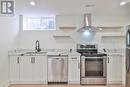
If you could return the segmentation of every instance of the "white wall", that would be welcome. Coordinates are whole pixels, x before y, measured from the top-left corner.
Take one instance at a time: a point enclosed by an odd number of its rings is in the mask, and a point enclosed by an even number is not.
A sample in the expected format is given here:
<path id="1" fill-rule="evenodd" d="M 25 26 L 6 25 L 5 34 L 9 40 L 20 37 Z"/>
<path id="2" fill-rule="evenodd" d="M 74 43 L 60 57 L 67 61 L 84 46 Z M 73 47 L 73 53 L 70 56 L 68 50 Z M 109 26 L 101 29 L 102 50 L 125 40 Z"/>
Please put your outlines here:
<path id="1" fill-rule="evenodd" d="M 60 30 L 58 28 L 60 26 L 76 26 L 77 28 L 77 29 L 83 26 L 83 18 L 82 16 L 78 16 L 70 15 L 72 16 L 66 15 L 61 15 L 57 16 L 57 27 L 57 31 L 49 32 L 42 32 L 44 31 L 38 32 L 19 32 L 19 21 L 18 14 L 17 16 L 11 17 L 0 17 L 0 36 L 1 34 L 0 41 L 0 50 L 1 48 L 0 57 L 0 73 L 1 71 L 0 78 L 0 85 L 8 80 L 8 50 L 12 50 L 17 48 L 28 49 L 33 49 L 35 46 L 35 41 L 38 40 L 40 41 L 41 47 L 41 48 L 45 49 L 43 48 L 75 48 L 77 43 L 95 43 L 99 44 L 102 43 L 101 37 L 103 36 L 101 35 L 111 34 L 113 33 L 111 31 L 109 32 L 100 32 L 96 33 L 95 38 L 94 36 L 92 40 L 88 39 L 84 38 L 86 37 L 81 37 L 82 35 L 76 32 L 78 30 L 64 30 L 66 31 Z M 107 16 L 108 17 L 98 17 L 93 20 L 93 24 L 95 25 L 102 24 L 106 25 L 106 26 L 111 24 L 116 25 L 124 25 L 128 23 L 129 21 L 127 18 L 123 17 L 112 17 L 112 18 Z M 69 35 L 73 38 L 63 39 L 57 39 L 53 38 L 53 35 L 55 35 L 57 34 L 61 35 L 62 34 L 71 34 Z M 116 30 L 113 34 L 118 34 L 122 32 L 120 31 L 116 32 Z M 112 19 L 106 22 L 109 18 L 111 18 Z M 110 47 L 110 43 L 109 45 L 106 47 Z M 99 45 L 99 47 L 102 47 L 102 45 Z M 85 42 L 88 40 L 89 40 L 89 42 Z M 120 46 L 121 48 L 123 47 L 121 46 Z"/>
<path id="2" fill-rule="evenodd" d="M 85 44 L 89 43 L 100 44 L 98 45 L 102 44 L 101 39 L 102 41 L 101 37 L 106 34 L 108 35 L 111 34 L 115 35 L 118 34 L 124 34 L 124 31 L 120 29 L 117 31 L 116 31 L 112 29 L 109 31 L 95 33 L 97 34 L 94 36 L 83 36 L 83 34 L 77 32 L 77 29 L 81 28 L 83 25 L 83 16 L 79 15 L 59 15 L 56 17 L 57 21 L 57 30 L 55 31 L 50 32 L 46 31 L 36 31 L 38 32 L 32 31 L 21 31 L 20 36 L 19 44 L 19 48 L 24 48 L 24 49 L 28 48 L 30 49 L 34 49 L 35 45 L 35 41 L 38 40 L 40 41 L 41 47 L 42 49 L 47 48 L 75 48 L 77 43 L 81 43 Z M 93 19 L 93 25 L 110 26 L 120 26 L 125 25 L 129 22 L 128 17 L 114 16 L 94 16 Z M 59 27 L 63 27 L 64 26 L 74 26 L 78 28 L 74 30 L 60 30 Z M 72 37 L 70 38 L 57 38 L 57 39 L 52 36 L 55 35 L 69 35 Z M 114 47 L 116 46 L 114 45 L 113 45 Z M 123 48 L 122 45 L 121 47 Z M 100 45 L 99 47 L 101 47 Z M 112 46 L 112 43 L 111 44 Z"/>
<path id="3" fill-rule="evenodd" d="M 8 69 L 9 71 L 8 64 L 8 51 L 11 50 L 18 48 L 27 49 L 33 49 L 35 46 L 35 41 L 38 40 L 40 41 L 41 47 L 42 49 L 47 48 L 75 48 L 77 43 L 93 43 L 100 44 L 99 47 L 102 48 L 104 48 L 101 46 L 107 47 L 113 48 L 111 47 L 120 47 L 122 48 L 124 46 L 121 46 L 122 44 L 117 45 L 110 43 L 109 44 L 104 46 L 102 43 L 102 42 L 101 38 L 103 34 L 111 34 L 113 33 L 111 32 L 106 32 L 108 33 L 100 32 L 96 33 L 96 34 L 91 41 L 90 38 L 83 37 L 82 34 L 77 33 L 76 30 L 64 31 L 60 31 L 58 28 L 60 26 L 76 26 L 77 28 L 77 29 L 83 26 L 83 16 L 79 15 L 58 15 L 57 18 L 57 27 L 58 30 L 54 32 L 19 32 L 19 19 L 17 14 L 21 14 L 25 12 L 26 6 L 30 6 L 27 4 L 23 3 L 24 4 L 19 3 L 19 0 L 16 0 L 16 12 L 17 12 L 16 16 L 12 17 L 0 17 L 0 50 L 1 48 L 0 55 L 0 87 L 8 80 Z M 93 25 L 100 25 L 107 26 L 112 25 L 114 26 L 125 25 L 129 23 L 130 23 L 130 17 L 124 16 L 94 16 L 93 19 Z M 52 36 L 56 34 L 69 34 L 73 37 L 72 38 L 64 39 L 56 39 Z M 33 12 L 30 13 L 30 10 L 26 10 L 27 12 L 33 15 Z M 120 31 L 118 32 L 114 32 L 113 34 L 119 34 L 120 32 Z M 30 7 L 32 11 L 33 10 L 34 10 L 32 7 Z M 24 8 L 23 10 L 23 5 L 25 5 Z M 110 41 L 111 42 L 114 40 Z M 116 43 L 119 41 L 115 42 Z M 24 0 L 20 0 L 22 1 Z M 35 12 L 36 10 L 35 8 Z"/>
<path id="4" fill-rule="evenodd" d="M 8 82 L 8 50 L 11 50 L 17 47 L 14 46 L 16 46 L 16 42 L 18 31 L 18 26 L 15 25 L 18 25 L 18 21 L 16 16 L 16 18 L 14 17 L 0 17 L 0 50 L 1 48 L 0 53 L 0 86 L 3 86 L 6 82 L 7 80 Z"/>
<path id="5" fill-rule="evenodd" d="M 35 41 L 38 40 L 40 41 L 41 48 L 43 49 L 64 48 L 76 48 L 76 44 L 78 43 L 85 44 L 98 44 L 99 49 L 103 49 L 103 48 L 110 49 L 115 49 L 110 51 L 114 51 L 116 48 L 116 53 L 118 48 L 119 52 L 120 50 L 125 48 L 125 30 L 123 29 L 114 30 L 114 29 L 105 30 L 98 32 L 95 33 L 97 34 L 90 36 L 84 36 L 83 33 L 80 33 L 76 31 L 83 26 L 83 16 L 65 15 L 60 15 L 56 18 L 57 20 L 57 30 L 52 32 L 44 31 L 36 31 L 38 32 L 32 31 L 22 31 L 20 32 L 19 43 L 19 48 L 26 49 L 34 49 L 35 45 Z M 129 17 L 125 16 L 94 16 L 93 19 L 93 25 L 108 26 L 124 26 L 130 23 L 129 19 L 130 19 Z M 124 57 L 122 65 L 122 79 L 123 83 L 121 84 L 125 84 L 125 57 Z M 74 30 L 60 30 L 59 27 L 63 27 L 64 26 L 74 26 L 78 28 Z M 72 37 L 70 38 L 54 38 L 53 35 L 69 35 Z M 103 50 L 99 50 L 101 51 Z"/>

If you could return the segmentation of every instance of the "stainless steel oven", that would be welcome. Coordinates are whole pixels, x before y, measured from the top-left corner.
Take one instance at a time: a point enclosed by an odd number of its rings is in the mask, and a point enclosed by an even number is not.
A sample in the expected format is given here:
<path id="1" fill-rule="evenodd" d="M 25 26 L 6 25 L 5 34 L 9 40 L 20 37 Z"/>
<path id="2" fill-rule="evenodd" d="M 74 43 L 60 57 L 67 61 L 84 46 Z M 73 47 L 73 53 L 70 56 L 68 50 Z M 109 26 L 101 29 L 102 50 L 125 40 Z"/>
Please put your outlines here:
<path id="1" fill-rule="evenodd" d="M 106 84 L 106 73 L 107 63 L 106 65 L 107 61 L 107 56 L 101 56 L 89 57 L 81 56 L 81 84 Z"/>
<path id="2" fill-rule="evenodd" d="M 126 33 L 126 47 L 130 47 L 130 26 L 129 24 L 126 28 L 127 32 Z"/>

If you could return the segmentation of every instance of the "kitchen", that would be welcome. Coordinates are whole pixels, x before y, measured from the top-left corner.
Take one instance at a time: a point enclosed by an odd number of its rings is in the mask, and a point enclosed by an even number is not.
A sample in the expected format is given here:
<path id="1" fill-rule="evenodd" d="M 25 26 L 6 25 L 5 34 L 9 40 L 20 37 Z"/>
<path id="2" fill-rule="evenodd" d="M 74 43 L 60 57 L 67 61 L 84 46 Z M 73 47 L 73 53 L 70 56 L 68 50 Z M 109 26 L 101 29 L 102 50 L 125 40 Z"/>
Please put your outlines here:
<path id="1" fill-rule="evenodd" d="M 81 0 L 76 1 L 70 0 L 72 1 L 63 1 L 65 3 L 61 4 L 62 1 L 47 1 L 39 0 L 40 1 L 33 0 L 31 3 L 31 0 L 15 0 L 15 14 L 12 16 L 3 16 L 0 18 L 1 36 L 1 45 L 0 47 L 2 50 L 0 54 L 1 55 L 0 64 L 0 72 L 1 70 L 0 79 L 0 87 L 7 86 L 11 87 L 24 85 L 26 86 L 35 85 L 35 86 L 40 84 L 44 86 L 50 86 L 55 85 L 68 86 L 67 83 L 71 86 L 88 86 L 88 84 L 82 84 L 81 76 L 82 70 L 82 56 L 81 58 L 82 53 L 77 52 L 78 44 L 84 45 L 83 51 L 87 52 L 92 55 L 90 48 L 86 47 L 89 45 L 95 45 L 94 50 L 98 53 L 102 53 L 107 55 L 105 63 L 99 57 L 98 61 L 99 65 L 95 68 L 103 71 L 102 65 L 105 64 L 106 62 L 106 72 L 105 79 L 103 85 L 117 87 L 121 87 L 126 85 L 126 65 L 125 60 L 126 34 L 127 30 L 126 25 L 129 25 L 129 3 L 121 7 L 120 4 L 121 0 L 115 0 L 115 2 L 111 1 L 105 1 L 109 4 L 104 7 L 104 1 L 100 0 L 100 4 L 97 0 L 87 1 L 79 1 Z M 91 32 L 80 31 L 82 27 L 86 26 L 88 23 L 97 29 Z M 55 29 L 46 30 L 46 26 L 41 24 L 46 24 L 46 18 L 50 18 L 52 26 L 48 26 Z M 61 78 L 59 74 L 63 74 L 65 81 L 61 82 Z M 89 14 L 91 13 L 91 17 L 85 16 L 85 19 L 83 14 Z M 91 62 L 86 62 L 86 66 L 87 65 L 92 62 L 95 64 L 98 62 L 89 61 Z M 95 80 L 91 80 L 91 85 L 95 85 Z M 37 30 L 31 30 L 32 25 L 35 25 L 32 27 L 36 27 Z M 102 76 L 104 72 L 99 72 L 98 75 Z M 60 68 L 60 71 L 58 75 L 55 75 Z M 31 27 L 28 22 L 31 19 Z M 94 75 L 96 74 L 91 72 L 89 75 Z M 102 84 L 96 84 L 96 86 L 102 86 Z M 72 4 L 74 1 L 76 5 L 72 6 Z M 43 26 L 39 28 L 39 25 Z M 87 60 L 85 56 L 85 62 Z M 57 63 L 58 60 L 61 63 Z M 90 66 L 86 71 L 90 69 Z M 36 51 L 37 47 L 39 49 Z M 35 19 L 33 22 L 33 18 Z M 42 23 L 38 21 L 42 21 Z M 57 60 L 50 60 L 55 59 Z"/>

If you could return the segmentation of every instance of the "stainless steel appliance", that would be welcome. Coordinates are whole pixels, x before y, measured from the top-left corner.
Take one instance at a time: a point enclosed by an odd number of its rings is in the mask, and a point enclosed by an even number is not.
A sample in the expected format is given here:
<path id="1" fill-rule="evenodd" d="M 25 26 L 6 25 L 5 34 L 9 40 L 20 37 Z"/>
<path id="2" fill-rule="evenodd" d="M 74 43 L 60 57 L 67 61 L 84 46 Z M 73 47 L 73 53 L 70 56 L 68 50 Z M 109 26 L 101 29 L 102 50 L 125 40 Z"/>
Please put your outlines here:
<path id="1" fill-rule="evenodd" d="M 91 57 L 87 56 L 88 57 L 82 56 L 81 59 L 81 84 L 106 84 L 106 67 L 107 69 L 106 64 L 106 60 L 107 60 L 106 56 L 101 56 L 103 55 L 99 56 L 95 56 Z"/>
<path id="2" fill-rule="evenodd" d="M 48 84 L 63 83 L 67 84 L 68 80 L 68 56 L 67 55 L 63 55 L 57 56 L 59 55 L 55 56 L 57 55 L 50 55 L 52 56 L 48 56 Z"/>
<path id="3" fill-rule="evenodd" d="M 126 48 L 126 87 L 130 87 L 130 48 Z"/>
<path id="4" fill-rule="evenodd" d="M 81 47 L 77 49 L 77 52 L 81 53 L 81 76 L 80 81 L 81 79 L 81 84 L 106 84 L 106 76 L 107 72 L 106 74 L 107 62 L 107 55 L 102 53 L 98 53 L 97 48 L 97 46 L 95 45 L 81 45 L 76 47 Z"/>
<path id="5" fill-rule="evenodd" d="M 126 27 L 126 31 L 127 29 L 126 36 L 126 47 L 130 47 L 130 25 L 129 25 L 127 26 Z"/>
<path id="6" fill-rule="evenodd" d="M 126 87 L 130 87 L 130 26 L 129 24 L 126 28 L 127 32 L 126 33 Z"/>
<path id="7" fill-rule="evenodd" d="M 86 13 L 88 14 L 84 14 L 84 26 L 78 29 L 77 32 L 86 32 L 84 31 L 89 30 L 91 33 L 95 34 L 97 30 L 100 29 L 119 29 L 124 27 L 122 26 L 116 26 L 118 27 L 112 26 L 107 27 L 109 26 L 93 26 L 92 23 L 92 14 L 90 13 Z M 95 32 L 95 33 L 94 33 L 94 32 Z"/>

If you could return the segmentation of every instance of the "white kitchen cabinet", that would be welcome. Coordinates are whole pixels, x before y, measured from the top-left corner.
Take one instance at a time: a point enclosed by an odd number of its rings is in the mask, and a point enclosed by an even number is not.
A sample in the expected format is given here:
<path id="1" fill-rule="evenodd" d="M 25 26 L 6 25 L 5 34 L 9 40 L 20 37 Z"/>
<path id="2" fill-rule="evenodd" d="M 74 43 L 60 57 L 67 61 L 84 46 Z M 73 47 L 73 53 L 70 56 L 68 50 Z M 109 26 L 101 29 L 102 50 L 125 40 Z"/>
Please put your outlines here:
<path id="1" fill-rule="evenodd" d="M 80 56 L 69 56 L 68 61 L 68 83 L 71 84 L 80 84 Z"/>
<path id="2" fill-rule="evenodd" d="M 109 56 L 107 66 L 107 83 L 110 84 L 122 84 L 123 78 L 123 76 L 122 69 L 123 71 L 122 67 L 122 63 L 123 65 L 122 60 L 123 59 L 121 55 L 109 55 L 108 58 Z"/>
<path id="3" fill-rule="evenodd" d="M 29 56 L 21 56 L 20 59 L 20 81 L 25 82 L 32 81 L 32 75 L 33 69 L 32 71 L 33 66 L 32 68 L 31 57 Z"/>
<path id="4" fill-rule="evenodd" d="M 45 56 L 36 56 L 35 59 L 35 64 L 34 62 L 32 66 L 33 68 L 33 73 L 32 71 L 33 75 L 32 77 L 34 78 L 32 78 L 34 82 L 42 82 L 47 83 L 47 57 Z"/>
<path id="5" fill-rule="evenodd" d="M 22 58 L 21 56 L 20 63 L 20 81 L 26 82 L 24 81 L 37 82 L 42 82 L 46 83 L 47 81 L 47 57 L 45 56 L 23 56 Z"/>
<path id="6" fill-rule="evenodd" d="M 20 80 L 19 77 L 19 72 L 20 66 L 19 61 L 20 57 L 18 56 L 9 56 L 9 60 L 10 60 L 9 64 L 10 68 L 9 70 L 10 80 L 11 82 L 15 82 Z"/>
<path id="7" fill-rule="evenodd" d="M 11 56 L 10 59 L 10 81 L 13 82 L 18 82 L 18 83 L 20 82 L 29 84 L 33 82 L 34 83 L 42 83 L 46 84 L 47 82 L 47 56 Z"/>

